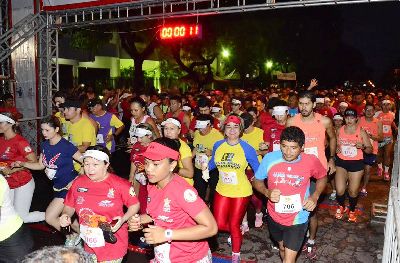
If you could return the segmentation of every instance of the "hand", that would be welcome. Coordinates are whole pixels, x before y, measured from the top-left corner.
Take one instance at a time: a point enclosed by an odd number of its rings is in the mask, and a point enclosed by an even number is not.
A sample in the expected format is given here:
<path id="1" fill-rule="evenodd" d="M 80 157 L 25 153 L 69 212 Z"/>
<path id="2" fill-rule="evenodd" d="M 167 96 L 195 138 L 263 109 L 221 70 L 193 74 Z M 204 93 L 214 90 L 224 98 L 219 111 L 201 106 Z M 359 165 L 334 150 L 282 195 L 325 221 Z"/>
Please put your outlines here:
<path id="1" fill-rule="evenodd" d="M 163 228 L 162 227 L 149 225 L 149 227 L 143 230 L 146 243 L 149 244 L 158 244 L 166 242 L 167 240 L 165 236 L 165 229 Z"/>
<path id="2" fill-rule="evenodd" d="M 204 181 L 208 182 L 209 178 L 210 178 L 209 171 L 210 170 L 206 169 L 202 171 L 202 177 Z"/>
<path id="3" fill-rule="evenodd" d="M 106 143 L 111 142 L 113 139 L 113 135 L 112 134 L 108 134 L 106 138 L 105 144 Z"/>
<path id="4" fill-rule="evenodd" d="M 70 225 L 71 225 L 71 217 L 66 214 L 62 214 L 59 218 L 59 222 L 61 227 L 66 227 Z"/>
<path id="5" fill-rule="evenodd" d="M 329 174 L 330 175 L 336 172 L 336 166 L 333 159 L 334 158 L 330 158 L 327 164 L 327 167 Z"/>
<path id="6" fill-rule="evenodd" d="M 16 161 L 12 163 L 11 163 L 10 167 L 13 169 L 14 168 L 19 168 L 24 167 L 24 162 L 20 161 Z"/>
<path id="7" fill-rule="evenodd" d="M 4 167 L 1 171 L 2 174 L 6 177 L 10 177 L 10 176 L 12 173 L 12 169 L 9 168 L 11 167 L 6 166 L 8 167 Z"/>
<path id="8" fill-rule="evenodd" d="M 137 231 L 142 229 L 141 222 L 140 223 L 140 218 L 139 214 L 135 214 L 135 215 L 130 218 L 129 217 L 128 223 L 129 231 Z"/>
<path id="9" fill-rule="evenodd" d="M 311 79 L 310 84 L 308 88 L 308 90 L 310 90 L 317 86 L 318 86 L 318 80 L 314 78 L 315 79 Z"/>
<path id="10" fill-rule="evenodd" d="M 356 146 L 357 149 L 363 149 L 364 148 L 364 144 L 360 142 L 357 142 L 355 146 Z"/>
<path id="11" fill-rule="evenodd" d="M 310 212 L 314 210 L 317 204 L 317 199 L 315 199 L 315 198 L 311 196 L 304 202 L 303 207 L 303 208 Z"/>
<path id="12" fill-rule="evenodd" d="M 273 189 L 269 191 L 268 191 L 266 196 L 270 201 L 275 203 L 278 202 L 279 202 L 281 193 L 279 189 Z"/>
<path id="13" fill-rule="evenodd" d="M 117 232 L 124 223 L 124 219 L 123 221 L 122 217 L 118 216 L 119 217 L 114 217 L 113 220 L 118 220 L 116 224 L 115 225 L 111 227 L 111 229 L 113 233 Z"/>

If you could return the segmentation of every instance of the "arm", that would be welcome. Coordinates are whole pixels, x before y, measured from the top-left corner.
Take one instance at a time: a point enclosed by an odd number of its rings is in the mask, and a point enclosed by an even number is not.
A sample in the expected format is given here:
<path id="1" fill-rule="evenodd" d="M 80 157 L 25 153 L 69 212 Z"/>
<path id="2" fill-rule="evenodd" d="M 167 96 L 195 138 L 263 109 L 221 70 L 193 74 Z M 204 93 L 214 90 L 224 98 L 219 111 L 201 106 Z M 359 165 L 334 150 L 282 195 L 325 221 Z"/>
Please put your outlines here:
<path id="1" fill-rule="evenodd" d="M 383 126 L 381 122 L 380 121 L 377 123 L 378 127 L 378 132 L 377 137 L 373 138 L 373 136 L 371 136 L 372 139 L 376 141 L 378 141 L 378 142 L 383 140 Z"/>
<path id="2" fill-rule="evenodd" d="M 4 167 L 6 168 L 2 169 L 2 172 L 6 178 L 7 177 L 11 175 L 11 174 L 17 172 L 17 171 L 21 171 L 27 168 L 20 166 L 22 167 L 16 167 L 10 168 L 12 167 Z M 37 163 L 37 158 L 35 153 L 33 152 L 32 152 L 28 154 L 24 157 L 28 160 L 27 161 L 23 163 L 27 164 L 25 163 L 30 163 L 34 164 Z"/>
<path id="3" fill-rule="evenodd" d="M 324 190 L 326 186 L 328 180 L 327 176 L 325 176 L 321 178 L 316 180 L 316 188 L 314 193 L 307 199 L 303 205 L 304 209 L 308 210 L 309 211 L 313 211 L 315 208 L 320 195 Z"/>
<path id="4" fill-rule="evenodd" d="M 38 162 L 19 162 L 20 166 L 31 170 L 41 170 L 45 169 L 45 165 L 44 167 L 42 160 L 42 155 L 41 153 Z M 17 161 L 16 163 L 18 163 Z"/>
<path id="5" fill-rule="evenodd" d="M 153 112 L 156 118 L 155 121 L 156 123 L 161 124 L 161 123 L 164 119 L 164 115 L 161 109 L 158 105 L 157 105 L 153 107 Z"/>
<path id="6" fill-rule="evenodd" d="M 356 146 L 358 149 L 362 149 L 365 153 L 370 154 L 371 154 L 373 150 L 372 147 L 371 142 L 367 133 L 362 129 L 360 131 L 361 133 L 362 141 L 361 143 L 357 143 Z"/>
<path id="7" fill-rule="evenodd" d="M 318 86 L 318 80 L 314 78 L 315 79 L 311 79 L 309 86 L 307 89 L 307 90 L 311 90 L 315 87 Z"/>
<path id="8" fill-rule="evenodd" d="M 89 146 L 90 148 L 91 142 L 82 142 L 82 145 L 78 146 L 78 150 L 82 153 L 84 153 L 87 149 Z"/>
<path id="9" fill-rule="evenodd" d="M 83 157 L 82 153 L 78 150 L 72 157 L 76 162 L 81 163 L 82 163 L 83 159 Z"/>
<path id="10" fill-rule="evenodd" d="M 265 185 L 264 180 L 255 179 L 254 181 L 253 179 L 253 187 L 259 192 L 265 196 L 272 202 L 279 202 L 280 196 L 281 193 L 279 189 L 267 189 Z"/>
<path id="11" fill-rule="evenodd" d="M 75 209 L 69 206 L 65 205 L 62 212 L 61 216 L 59 218 L 59 222 L 61 227 L 65 227 L 71 225 L 71 218 L 75 212 Z"/>
<path id="12" fill-rule="evenodd" d="M 156 135 L 157 138 L 160 138 L 161 137 L 157 126 L 153 119 L 152 118 L 148 118 L 146 121 L 146 123 L 150 124 L 152 126 L 153 130 Z"/>
<path id="13" fill-rule="evenodd" d="M 121 218 L 117 217 L 118 218 L 118 222 L 112 227 L 112 231 L 115 232 L 117 232 L 122 225 L 126 222 L 139 211 L 140 205 L 141 204 L 137 203 L 136 204 L 129 206 L 127 211 L 126 212 Z M 114 219 L 116 219 L 115 217 Z"/>
<path id="14" fill-rule="evenodd" d="M 188 178 L 193 178 L 194 168 L 193 170 L 192 158 L 190 157 L 186 157 L 188 158 L 181 159 L 181 160 L 183 167 L 179 169 L 179 170 L 178 174 L 183 177 Z"/>
<path id="15" fill-rule="evenodd" d="M 185 112 L 183 119 L 183 123 L 187 128 L 189 131 L 190 123 L 190 118 L 188 114 L 186 113 Z"/>
<path id="16" fill-rule="evenodd" d="M 325 117 L 323 119 L 325 128 L 329 138 L 329 143 L 330 155 L 327 168 L 329 172 L 329 174 L 333 174 L 336 170 L 336 167 L 333 159 L 335 155 L 337 146 L 337 139 L 335 131 L 333 127 L 332 121 L 329 118 Z"/>

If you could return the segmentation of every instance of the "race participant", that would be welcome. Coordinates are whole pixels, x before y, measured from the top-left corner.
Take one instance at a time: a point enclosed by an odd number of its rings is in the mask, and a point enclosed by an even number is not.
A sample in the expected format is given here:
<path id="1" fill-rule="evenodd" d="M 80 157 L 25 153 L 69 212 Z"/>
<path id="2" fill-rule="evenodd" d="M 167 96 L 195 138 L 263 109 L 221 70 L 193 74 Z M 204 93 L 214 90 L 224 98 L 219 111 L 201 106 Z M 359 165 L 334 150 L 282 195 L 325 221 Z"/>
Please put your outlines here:
<path id="1" fill-rule="evenodd" d="M 80 226 L 80 235 L 84 241 L 86 251 L 91 254 L 93 262 L 122 262 L 123 257 L 127 253 L 128 243 L 128 226 L 124 224 L 128 219 L 139 211 L 139 204 L 134 191 L 133 187 L 128 181 L 108 172 L 109 162 L 109 152 L 104 146 L 92 146 L 83 154 L 83 166 L 85 174 L 78 177 L 73 183 L 64 201 L 64 208 L 62 214 L 59 218 L 60 227 L 67 227 L 71 225 L 71 218 L 76 212 Z M 124 214 L 124 207 L 128 207 Z M 114 225 L 112 223 L 116 221 Z"/>
<path id="2" fill-rule="evenodd" d="M 359 117 L 363 116 L 366 103 L 364 99 L 364 95 L 362 92 L 358 91 L 357 91 L 353 93 L 353 100 L 350 107 L 355 110 L 356 110 L 357 114 Z"/>
<path id="3" fill-rule="evenodd" d="M 211 156 L 213 147 L 216 142 L 223 139 L 223 135 L 216 129 L 212 125 L 213 118 L 209 115 L 201 114 L 197 116 L 195 128 L 196 128 L 193 139 L 193 148 L 192 155 L 194 159 L 194 187 L 198 192 L 199 196 L 206 202 L 206 197 L 207 189 L 208 185 L 210 190 L 208 201 L 212 206 L 214 198 L 215 190 L 218 180 L 218 173 L 217 168 L 209 172 L 208 177 L 203 176 L 202 169 L 203 171 L 203 165 L 207 165 Z"/>
<path id="4" fill-rule="evenodd" d="M 22 167 L 34 170 L 45 170 L 45 173 L 49 179 L 53 181 L 54 198 L 48 206 L 46 210 L 45 219 L 47 223 L 59 231 L 60 231 L 60 227 L 58 219 L 64 207 L 64 200 L 71 185 L 73 180 L 79 175 L 74 168 L 73 160 L 80 162 L 82 161 L 82 155 L 76 147 L 65 139 L 60 136 L 61 125 L 58 118 L 54 117 L 49 117 L 41 120 L 41 126 L 42 134 L 45 140 L 41 145 L 41 152 L 38 162 L 31 162 L 17 161 L 12 164 L 13 167 Z M 66 246 L 75 246 L 79 241 L 79 236 L 77 235 L 68 235 L 66 242 Z M 80 231 L 77 223 L 72 225 L 76 233 Z"/>
<path id="5" fill-rule="evenodd" d="M 250 113 L 244 112 L 241 116 L 244 122 L 244 131 L 241 139 L 246 142 L 255 149 L 258 156 L 258 160 L 261 161 L 263 156 L 268 152 L 268 144 L 264 142 L 264 132 L 261 128 L 254 127 L 255 121 L 253 117 Z M 262 214 L 263 197 L 256 192 L 251 196 L 251 203 L 254 207 L 256 211 L 255 218 L 255 227 L 260 228 L 263 223 L 263 212 Z M 243 220 L 241 225 L 242 233 L 249 231 L 249 229 L 247 217 L 247 213 L 246 213 Z M 246 168 L 246 174 L 249 180 L 253 181 L 254 177 L 254 173 L 249 166 Z"/>
<path id="6" fill-rule="evenodd" d="M 269 146 L 268 151 L 269 149 L 269 152 L 275 151 L 279 151 L 280 149 L 280 136 L 285 127 L 288 117 L 288 107 L 283 105 L 279 106 L 274 106 L 273 108 L 272 115 L 275 119 L 275 121 L 267 126 L 267 134 L 264 134 L 264 138 L 266 138 Z"/>
<path id="7" fill-rule="evenodd" d="M 216 129 L 220 130 L 223 124 L 226 117 L 223 115 L 222 111 L 222 107 L 218 104 L 213 104 L 215 105 L 211 107 L 211 113 L 214 118 L 218 120 L 218 128 Z"/>
<path id="8" fill-rule="evenodd" d="M 212 127 L 218 130 L 220 129 L 220 123 L 218 119 L 211 116 L 211 107 L 210 109 L 211 102 L 208 98 L 204 97 L 200 97 L 202 98 L 199 98 L 197 103 L 198 111 L 199 114 L 210 115 L 210 116 L 212 119 L 211 121 Z M 191 120 L 190 124 L 189 129 L 192 135 L 196 129 L 196 122 L 197 118 L 195 115 Z"/>
<path id="9" fill-rule="evenodd" d="M 65 93 L 61 91 L 58 91 L 54 93 L 53 100 L 55 108 L 54 110 L 56 111 L 53 115 L 59 119 L 62 126 L 61 132 L 62 130 L 62 136 L 64 136 L 67 132 L 67 126 L 71 123 L 65 119 L 64 114 L 64 108 L 61 107 L 62 104 L 65 103 L 66 98 L 66 94 Z M 65 135 L 66 139 L 68 139 L 67 135 L 66 137 Z"/>
<path id="10" fill-rule="evenodd" d="M 132 145 L 136 143 L 137 139 L 135 136 L 135 129 L 139 124 L 143 123 L 147 123 L 151 125 L 158 139 L 159 136 L 160 138 L 160 134 L 156 124 L 154 120 L 148 115 L 147 116 L 146 104 L 142 98 L 138 97 L 135 97 L 130 100 L 130 107 L 132 116 L 131 121 L 131 123 L 129 131 L 129 139 L 128 144 Z"/>
<path id="11" fill-rule="evenodd" d="M 174 118 L 178 119 L 181 125 L 181 137 L 185 142 L 188 135 L 190 123 L 190 119 L 189 115 L 182 110 L 182 98 L 178 96 L 171 96 L 169 100 L 170 102 L 170 110 L 165 116 L 166 119 L 174 117 Z"/>
<path id="12" fill-rule="evenodd" d="M 145 161 L 145 169 L 149 180 L 148 191 L 149 196 L 147 207 L 147 213 L 131 217 L 128 223 L 131 231 L 137 231 L 143 228 L 143 224 L 154 224 L 143 229 L 146 243 L 154 245 L 154 250 L 155 258 L 149 262 L 187 262 L 212 263 L 212 257 L 206 238 L 213 236 L 217 233 L 217 225 L 209 209 L 200 197 L 199 198 L 195 189 L 184 181 L 180 176 L 173 172 L 176 168 L 179 157 L 179 145 L 178 141 L 167 138 L 158 138 L 150 144 L 143 154 Z"/>
<path id="13" fill-rule="evenodd" d="M 360 127 L 366 132 L 370 139 L 373 149 L 371 154 L 363 153 L 364 157 L 364 165 L 365 163 L 364 172 L 364 177 L 363 184 L 361 189 L 360 194 L 366 196 L 367 194 L 367 189 L 366 189 L 370 176 L 371 167 L 376 163 L 376 161 L 378 150 L 378 142 L 383 140 L 383 132 L 382 123 L 378 119 L 373 117 L 375 113 L 375 108 L 373 104 L 367 103 L 364 110 L 364 116 L 360 117 L 359 123 Z"/>
<path id="14" fill-rule="evenodd" d="M 97 123 L 98 127 L 97 137 L 96 142 L 97 145 L 101 145 L 105 147 L 109 150 L 111 154 L 115 151 L 115 145 L 116 143 L 114 138 L 120 135 L 124 128 L 124 124 L 113 114 L 105 110 L 106 108 L 102 101 L 99 99 L 94 99 L 89 101 L 87 106 L 91 114 L 88 116 L 92 119 Z"/>
<path id="15" fill-rule="evenodd" d="M 381 121 L 383 130 L 383 141 L 379 143 L 378 160 L 378 167 L 377 176 L 384 176 L 384 180 L 389 181 L 390 179 L 389 169 L 391 165 L 393 144 L 393 130 L 397 132 L 397 126 L 394 121 L 395 115 L 391 110 L 392 105 L 390 100 L 382 100 L 382 111 L 377 115 L 377 119 Z M 381 166 L 383 162 L 384 167 Z"/>
<path id="16" fill-rule="evenodd" d="M 31 173 L 28 169 L 21 167 L 12 168 L 12 163 L 19 161 L 36 163 L 37 158 L 35 153 L 26 139 L 20 135 L 16 133 L 16 121 L 11 113 L 5 112 L 0 115 L 0 132 L 3 136 L 0 137 L 0 168 L 2 173 L 9 184 L 11 201 L 15 210 L 19 216 L 23 219 L 24 223 L 28 223 L 39 222 L 45 220 L 45 213 L 37 211 L 30 212 L 30 208 L 35 187 L 35 183 Z"/>
<path id="17" fill-rule="evenodd" d="M 180 145 L 179 151 L 180 155 L 178 166 L 179 169 L 178 174 L 184 178 L 190 185 L 194 185 L 193 176 L 194 171 L 193 169 L 192 156 L 192 152 L 189 146 L 179 137 L 181 133 L 181 122 L 176 118 L 169 118 L 162 122 L 163 133 L 164 137 L 171 139 L 179 139 Z"/>
<path id="18" fill-rule="evenodd" d="M 297 114 L 299 113 L 298 104 L 298 95 L 296 93 L 292 92 L 288 94 L 288 113 L 290 117 L 292 117 Z"/>
<path id="19" fill-rule="evenodd" d="M 14 96 L 9 93 L 7 93 L 3 95 L 1 99 L 3 102 L 3 107 L 0 107 L 0 113 L 7 112 L 11 113 L 14 119 L 18 120 L 19 119 L 23 118 L 23 114 L 19 112 L 15 105 L 14 98 Z"/>
<path id="20" fill-rule="evenodd" d="M 280 145 L 281 151 L 275 151 L 265 155 L 258 170 L 255 174 L 254 188 L 259 192 L 268 198 L 268 212 L 267 223 L 272 238 L 279 243 L 280 255 L 283 263 L 295 263 L 297 254 L 301 247 L 308 228 L 309 211 L 313 211 L 316 208 L 319 197 L 327 184 L 326 169 L 316 157 L 310 154 L 303 153 L 305 142 L 305 136 L 302 130 L 297 127 L 288 127 L 283 130 L 280 139 Z M 313 193 L 310 192 L 310 178 L 316 178 L 316 187 Z M 264 179 L 268 179 L 268 188 L 265 187 Z"/>
<path id="21" fill-rule="evenodd" d="M 0 257 L 3 262 L 21 262 L 24 256 L 28 254 L 33 246 L 33 240 L 29 231 L 26 226 L 24 226 L 22 218 L 18 215 L 13 206 L 10 194 L 10 189 L 6 179 L 0 173 L 0 213 L 1 217 L 0 224 Z"/>
<path id="22" fill-rule="evenodd" d="M 304 152 L 308 154 L 314 154 L 319 159 L 330 175 L 335 172 L 335 166 L 334 159 L 336 151 L 336 136 L 331 119 L 330 119 L 312 111 L 315 106 L 315 97 L 312 91 L 304 91 L 299 94 L 299 107 L 300 113 L 287 120 L 286 126 L 296 126 L 302 129 L 305 134 Z M 315 240 L 318 226 L 317 213 L 316 208 L 310 215 L 310 222 L 309 237 L 302 251 L 307 251 L 306 257 L 310 259 L 316 259 L 316 251 Z M 325 153 L 325 147 L 326 135 L 328 135 L 329 153 L 329 161 L 327 161 Z M 313 193 L 315 184 L 312 180 L 310 190 L 311 194 Z"/>
<path id="23" fill-rule="evenodd" d="M 160 107 L 157 103 L 151 100 L 151 96 L 153 95 L 147 92 L 143 91 L 144 92 L 139 93 L 139 97 L 143 99 L 146 102 L 149 115 L 151 116 L 156 123 L 158 127 L 164 119 L 164 115 Z"/>
<path id="24" fill-rule="evenodd" d="M 335 180 L 337 193 L 336 196 L 339 206 L 334 217 L 337 219 L 342 219 L 347 210 L 345 206 L 346 188 L 349 196 L 349 200 L 350 210 L 348 218 L 349 222 L 357 222 L 357 216 L 355 211 L 360 184 L 363 174 L 364 169 L 363 156 L 363 152 L 370 155 L 372 152 L 372 146 L 368 135 L 357 123 L 357 112 L 353 109 L 347 109 L 344 115 L 345 121 L 345 125 L 341 128 L 337 134 L 337 155 L 335 163 L 336 163 L 336 176 Z"/>
<path id="25" fill-rule="evenodd" d="M 237 98 L 232 98 L 231 103 L 232 110 L 231 110 L 230 114 L 235 114 L 239 116 L 244 112 L 241 110 L 242 104 L 241 100 Z"/>
<path id="26" fill-rule="evenodd" d="M 242 241 L 242 235 L 240 227 L 242 221 L 252 194 L 252 187 L 245 173 L 245 171 L 249 163 L 254 172 L 258 169 L 259 163 L 255 149 L 245 142 L 240 139 L 244 129 L 243 119 L 236 115 L 228 115 L 222 129 L 225 139 L 215 143 L 208 169 L 211 170 L 217 168 L 219 172 L 219 178 L 214 199 L 213 213 L 216 219 L 219 230 L 229 232 L 232 240 L 232 262 L 236 263 L 240 262 L 240 252 Z"/>
<path id="27" fill-rule="evenodd" d="M 147 205 L 147 178 L 145 174 L 144 165 L 145 165 L 144 158 L 141 154 L 145 151 L 150 143 L 156 138 L 156 134 L 155 134 L 151 125 L 146 123 L 142 123 L 137 126 L 135 130 L 135 136 L 137 137 L 137 141 L 132 147 L 130 158 L 131 164 L 129 179 L 130 183 L 134 186 L 135 192 L 137 194 L 140 204 L 140 212 L 145 213 Z"/>
<path id="28" fill-rule="evenodd" d="M 339 130 L 343 125 L 344 123 L 344 119 L 343 117 L 340 113 L 336 113 L 333 117 L 333 119 L 332 119 L 335 132 L 337 134 Z M 328 177 L 332 189 L 332 193 L 330 194 L 329 199 L 333 201 L 336 200 L 336 191 L 335 178 L 336 172 L 332 174 Z"/>

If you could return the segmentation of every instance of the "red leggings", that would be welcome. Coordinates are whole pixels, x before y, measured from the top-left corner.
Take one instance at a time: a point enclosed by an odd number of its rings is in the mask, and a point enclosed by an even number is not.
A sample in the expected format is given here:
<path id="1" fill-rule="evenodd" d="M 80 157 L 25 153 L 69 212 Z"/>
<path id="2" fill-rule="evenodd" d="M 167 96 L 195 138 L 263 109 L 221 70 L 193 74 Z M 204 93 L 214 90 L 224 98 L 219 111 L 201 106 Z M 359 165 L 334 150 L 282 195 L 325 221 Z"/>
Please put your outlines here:
<path id="1" fill-rule="evenodd" d="M 244 197 L 232 198 L 223 196 L 216 192 L 214 198 L 214 204 L 213 213 L 217 223 L 219 230 L 224 231 L 230 232 L 231 236 L 232 244 L 232 252 L 239 253 L 241 248 L 242 240 L 242 236 L 240 226 L 247 209 L 247 207 L 251 197 Z"/>

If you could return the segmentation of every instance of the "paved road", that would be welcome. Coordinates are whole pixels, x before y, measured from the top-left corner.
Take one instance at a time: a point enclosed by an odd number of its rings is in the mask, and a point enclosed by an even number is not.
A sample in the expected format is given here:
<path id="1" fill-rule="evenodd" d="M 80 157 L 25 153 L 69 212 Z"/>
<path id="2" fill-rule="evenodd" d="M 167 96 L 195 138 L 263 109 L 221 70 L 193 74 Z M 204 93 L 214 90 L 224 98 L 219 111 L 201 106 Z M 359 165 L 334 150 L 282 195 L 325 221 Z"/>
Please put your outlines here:
<path id="1" fill-rule="evenodd" d="M 378 224 L 370 223 L 372 202 L 386 204 L 388 195 L 389 184 L 376 176 L 372 176 L 371 181 L 368 188 L 369 192 L 367 197 L 359 199 L 359 215 L 360 222 L 356 223 L 335 220 L 333 216 L 336 208 L 336 202 L 330 201 L 325 197 L 322 202 L 319 209 L 319 220 L 320 224 L 317 237 L 318 257 L 314 262 L 333 262 L 372 263 L 381 261 L 384 237 L 383 232 L 383 224 Z M 245 234 L 242 249 L 242 258 L 246 260 L 260 262 L 281 262 L 279 258 L 278 251 L 271 248 L 272 244 L 269 237 L 266 225 L 261 228 L 256 228 L 252 227 L 249 232 Z M 51 197 L 50 185 L 40 174 L 36 176 L 37 188 L 34 198 L 33 208 L 44 209 Z M 63 237 L 58 233 L 50 233 L 33 229 L 36 249 L 46 245 L 63 244 Z M 218 238 L 219 248 L 218 253 L 224 255 L 230 255 L 231 251 L 226 241 L 228 234 L 220 233 Z M 145 256 L 135 253 L 129 252 L 127 262 L 148 262 Z M 301 254 L 297 262 L 310 262 Z M 250 207 L 249 213 L 250 227 L 253 213 Z M 330 192 L 328 187 L 326 194 Z"/>

